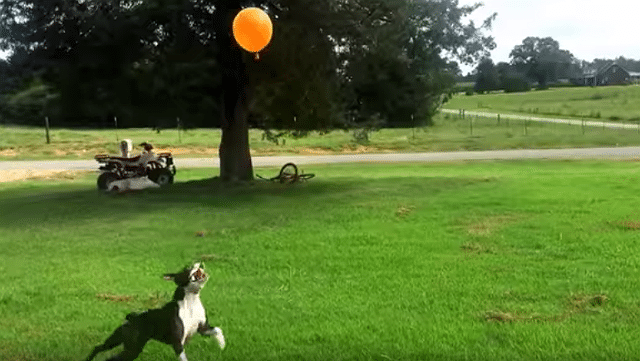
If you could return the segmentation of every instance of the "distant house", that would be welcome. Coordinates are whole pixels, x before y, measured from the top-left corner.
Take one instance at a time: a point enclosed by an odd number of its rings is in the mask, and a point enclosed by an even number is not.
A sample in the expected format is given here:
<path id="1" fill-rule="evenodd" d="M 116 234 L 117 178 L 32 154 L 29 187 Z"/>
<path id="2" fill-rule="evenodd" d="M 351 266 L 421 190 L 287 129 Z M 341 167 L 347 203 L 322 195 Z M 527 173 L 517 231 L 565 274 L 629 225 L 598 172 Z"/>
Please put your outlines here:
<path id="1" fill-rule="evenodd" d="M 576 85 L 594 86 L 613 85 L 618 85 L 636 83 L 640 83 L 640 72 L 630 72 L 614 62 L 598 70 L 588 70 L 584 72 L 582 76 L 571 80 Z"/>

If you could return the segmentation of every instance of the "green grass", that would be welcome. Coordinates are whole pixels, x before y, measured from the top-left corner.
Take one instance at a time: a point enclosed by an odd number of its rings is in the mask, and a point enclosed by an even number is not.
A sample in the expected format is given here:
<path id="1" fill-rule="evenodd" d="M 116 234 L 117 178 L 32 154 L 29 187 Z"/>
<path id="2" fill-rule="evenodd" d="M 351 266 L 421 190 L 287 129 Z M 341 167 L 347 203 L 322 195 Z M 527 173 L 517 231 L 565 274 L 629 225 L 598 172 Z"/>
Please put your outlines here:
<path id="1" fill-rule="evenodd" d="M 521 93 L 497 93 L 468 96 L 461 94 L 456 96 L 443 107 L 450 109 L 458 109 L 475 110 L 498 113 L 526 114 L 570 118 L 581 118 L 601 120 L 624 121 L 640 121 L 640 86 L 607 86 L 605 87 L 579 87 L 557 88 L 541 91 L 532 91 Z"/>
<path id="2" fill-rule="evenodd" d="M 597 126 L 593 127 L 584 127 L 571 125 L 509 119 L 502 117 L 499 123 L 496 118 L 479 117 L 467 116 L 464 120 L 455 115 L 444 115 L 442 125 L 438 125 L 434 131 L 429 130 L 428 141 L 435 149 L 441 147 L 445 150 L 482 150 L 515 149 L 577 148 L 621 146 L 640 146 L 640 128 L 632 129 L 614 129 Z"/>
<path id="3" fill-rule="evenodd" d="M 204 259 L 212 277 L 201 295 L 212 324 L 222 326 L 228 339 L 228 349 L 218 352 L 214 340 L 197 337 L 186 348 L 190 360 L 633 360 L 640 351 L 636 337 L 640 329 L 640 227 L 640 176 L 636 162 L 567 162 L 533 161 L 435 164 L 306 166 L 304 170 L 317 174 L 309 183 L 292 186 L 263 182 L 226 189 L 207 179 L 215 170 L 180 170 L 177 184 L 168 189 L 121 195 L 97 194 L 94 174 L 71 180 L 0 183 L 0 355 L 0 360 L 80 361 L 119 324 L 127 312 L 157 305 L 169 299 L 173 289 L 161 276 L 196 259 Z M 150 342 L 139 360 L 175 360 L 169 347 Z M 276 173 L 274 168 L 258 170 L 262 174 Z"/>
<path id="4" fill-rule="evenodd" d="M 468 120 L 449 115 L 436 116 L 435 126 L 410 129 L 385 129 L 372 133 L 367 144 L 356 144 L 351 132 L 337 131 L 322 135 L 313 132 L 307 137 L 296 139 L 284 137 L 284 143 L 275 144 L 261 138 L 263 133 L 255 129 L 249 133 L 252 156 L 278 155 L 362 153 L 450 151 L 531 148 L 561 148 L 574 147 L 640 145 L 640 133 L 637 129 L 625 130 L 586 128 L 583 132 L 582 127 L 530 122 L 525 131 L 524 122 L 504 119 L 499 125 L 494 119 L 473 119 L 473 131 Z M 0 126 L 0 160 L 53 159 L 92 159 L 95 154 L 103 153 L 118 154 L 118 144 L 114 130 L 84 130 L 54 129 L 51 133 L 51 144 L 45 144 L 44 129 Z M 176 157 L 216 157 L 220 138 L 220 130 L 197 129 L 178 134 L 177 130 L 164 130 L 158 133 L 150 129 L 119 130 L 117 139 L 130 138 L 137 144 L 143 141 L 149 141 L 159 149 L 172 151 Z M 137 146 L 134 153 L 140 150 Z"/>

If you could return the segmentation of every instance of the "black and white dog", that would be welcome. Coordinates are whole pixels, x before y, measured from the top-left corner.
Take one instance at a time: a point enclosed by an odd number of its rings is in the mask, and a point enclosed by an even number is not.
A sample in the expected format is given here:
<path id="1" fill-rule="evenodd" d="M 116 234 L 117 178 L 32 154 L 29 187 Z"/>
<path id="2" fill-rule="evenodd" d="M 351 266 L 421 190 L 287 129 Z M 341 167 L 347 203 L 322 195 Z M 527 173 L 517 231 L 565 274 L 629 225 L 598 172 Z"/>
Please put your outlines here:
<path id="1" fill-rule="evenodd" d="M 86 360 L 90 361 L 100 352 L 112 349 L 123 343 L 124 348 L 121 353 L 109 359 L 109 361 L 132 361 L 136 359 L 150 338 L 172 346 L 180 361 L 187 361 L 183 347 L 196 332 L 204 335 L 216 337 L 221 349 L 225 347 L 225 340 L 220 327 L 212 328 L 207 321 L 205 310 L 200 300 L 199 292 L 207 281 L 208 277 L 200 263 L 195 263 L 191 268 L 185 268 L 181 273 L 165 274 L 163 279 L 175 282 L 177 286 L 172 300 L 159 309 L 153 309 L 140 313 L 131 313 L 127 315 L 124 324 L 116 329 L 113 333 L 103 344 L 96 347 Z"/>

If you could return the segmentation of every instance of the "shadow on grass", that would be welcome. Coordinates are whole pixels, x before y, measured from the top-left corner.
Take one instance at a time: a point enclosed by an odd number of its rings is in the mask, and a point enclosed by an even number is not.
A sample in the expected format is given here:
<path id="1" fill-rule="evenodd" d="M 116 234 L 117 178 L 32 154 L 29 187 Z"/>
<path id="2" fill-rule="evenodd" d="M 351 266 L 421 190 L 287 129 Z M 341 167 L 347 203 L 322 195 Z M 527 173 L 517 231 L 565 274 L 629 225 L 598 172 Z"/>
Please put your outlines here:
<path id="1" fill-rule="evenodd" d="M 5 229 L 30 227 L 49 224 L 60 224 L 89 221 L 111 222 L 116 223 L 147 212 L 151 217 L 160 211 L 179 212 L 186 204 L 217 210 L 233 210 L 237 208 L 250 206 L 255 207 L 257 211 L 279 207 L 295 206 L 301 203 L 312 205 L 316 202 L 347 201 L 352 196 L 368 196 L 372 198 L 397 195 L 401 197 L 414 192 L 425 192 L 429 194 L 489 181 L 485 179 L 434 177 L 387 178 L 367 179 L 352 177 L 343 178 L 317 179 L 302 183 L 288 184 L 259 180 L 231 185 L 223 183 L 217 177 L 176 183 L 169 187 L 161 189 L 153 189 L 117 194 L 100 192 L 84 183 L 80 184 L 70 184 L 60 183 L 53 185 L 45 183 L 13 189 L 0 193 L 0 203 L 3 209 L 9 211 L 2 215 L 4 222 L 0 227 Z"/>
<path id="2" fill-rule="evenodd" d="M 319 197 L 323 194 L 338 191 L 334 183 L 318 181 L 290 185 L 261 181 L 256 181 L 232 185 L 225 184 L 215 178 L 176 183 L 166 188 L 127 192 L 121 194 L 100 192 L 94 188 L 83 184 L 47 184 L 11 189 L 0 194 L 3 222 L 2 227 L 21 227 L 53 222 L 57 223 L 99 219 L 110 222 L 126 219 L 137 214 L 153 212 L 164 209 L 169 210 L 189 204 L 221 209 L 231 209 L 245 205 L 310 196 Z M 341 183 L 340 188 L 344 189 L 345 185 Z"/>

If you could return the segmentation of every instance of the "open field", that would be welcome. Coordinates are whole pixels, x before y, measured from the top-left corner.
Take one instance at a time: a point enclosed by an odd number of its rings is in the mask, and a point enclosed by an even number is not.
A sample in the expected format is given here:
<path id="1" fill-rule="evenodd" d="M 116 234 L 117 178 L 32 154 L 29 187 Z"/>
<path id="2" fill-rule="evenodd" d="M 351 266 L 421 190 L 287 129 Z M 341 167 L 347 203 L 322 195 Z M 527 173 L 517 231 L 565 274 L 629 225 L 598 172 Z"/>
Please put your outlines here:
<path id="1" fill-rule="evenodd" d="M 542 91 L 532 91 L 521 93 L 497 93 L 467 96 L 463 94 L 457 95 L 443 106 L 447 109 L 465 109 L 471 111 L 475 110 L 498 113 L 528 114 L 538 116 L 547 116 L 596 120 L 629 121 L 635 122 L 640 121 L 640 86 L 608 86 L 604 87 L 579 87 L 555 88 Z"/>
<path id="2" fill-rule="evenodd" d="M 97 194 L 94 175 L 77 174 L 57 179 L 0 183 L 0 321 L 0 360 L 57 361 L 81 360 L 118 325 L 127 312 L 157 305 L 169 299 L 174 288 L 160 276 L 193 260 L 204 259 L 212 277 L 201 295 L 212 324 L 223 327 L 229 346 L 221 353 L 213 340 L 197 337 L 186 347 L 189 360 L 632 360 L 640 353 L 637 336 L 640 331 L 640 174 L 637 162 L 569 162 L 531 161 L 434 164 L 306 166 L 305 171 L 318 175 L 308 183 L 291 186 L 261 182 L 225 190 L 206 178 L 215 170 L 181 170 L 176 184 L 169 189 L 119 195 Z M 175 360 L 170 347 L 150 342 L 139 360 Z M 258 174 L 274 174 L 276 169 L 259 169 Z"/>
<path id="3" fill-rule="evenodd" d="M 250 143 L 253 156 L 276 155 L 306 155 L 364 153 L 447 151 L 538 148 L 560 148 L 640 145 L 640 132 L 636 129 L 603 129 L 599 127 L 586 127 L 530 122 L 504 120 L 499 124 L 493 119 L 474 119 L 471 125 L 469 119 L 460 119 L 456 116 L 445 114 L 436 117 L 434 127 L 406 129 L 384 129 L 371 134 L 368 144 L 356 144 L 351 132 L 337 131 L 322 135 L 313 133 L 303 138 L 284 138 L 284 143 L 275 144 L 263 139 L 261 131 L 255 130 L 250 131 Z M 172 151 L 176 157 L 217 157 L 217 149 L 220 139 L 220 130 L 208 129 L 197 129 L 179 133 L 175 130 L 164 130 L 158 133 L 150 129 L 138 129 L 118 130 L 118 138 L 113 130 L 83 130 L 53 129 L 51 133 L 51 144 L 46 145 L 44 129 L 0 126 L 0 160 L 55 159 L 92 159 L 95 154 L 102 153 L 118 154 L 117 139 L 130 138 L 137 144 L 143 141 L 150 141 L 159 149 Z"/>

